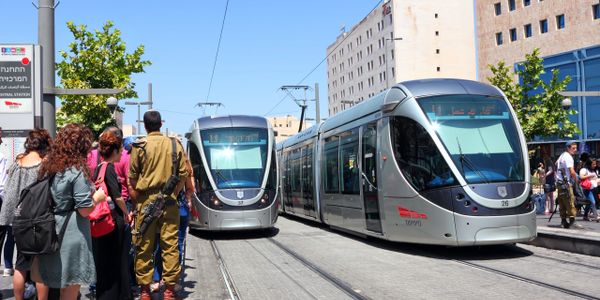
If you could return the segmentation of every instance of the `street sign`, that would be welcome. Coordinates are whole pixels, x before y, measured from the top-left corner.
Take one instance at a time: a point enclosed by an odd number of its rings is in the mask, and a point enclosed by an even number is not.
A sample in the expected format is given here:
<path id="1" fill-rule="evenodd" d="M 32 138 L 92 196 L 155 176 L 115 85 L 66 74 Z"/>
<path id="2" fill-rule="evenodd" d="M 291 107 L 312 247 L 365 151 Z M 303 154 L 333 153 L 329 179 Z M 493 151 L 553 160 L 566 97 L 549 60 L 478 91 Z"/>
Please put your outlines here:
<path id="1" fill-rule="evenodd" d="M 40 57 L 39 50 L 40 46 L 30 45 L 0 44 L 0 126 L 5 130 L 13 130 L 17 132 L 25 132 L 34 128 L 35 122 L 35 116 L 41 116 L 41 107 L 39 107 L 41 102 L 41 74 L 37 58 Z"/>

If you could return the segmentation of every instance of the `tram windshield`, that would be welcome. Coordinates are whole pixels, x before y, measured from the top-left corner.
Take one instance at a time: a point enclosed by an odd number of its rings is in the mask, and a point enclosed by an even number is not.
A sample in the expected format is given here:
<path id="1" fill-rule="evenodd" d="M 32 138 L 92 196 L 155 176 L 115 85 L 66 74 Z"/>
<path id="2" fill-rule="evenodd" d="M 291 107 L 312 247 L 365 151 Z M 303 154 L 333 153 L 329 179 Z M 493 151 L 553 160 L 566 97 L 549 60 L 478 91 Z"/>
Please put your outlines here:
<path id="1" fill-rule="evenodd" d="M 510 112 L 507 102 L 503 98 L 475 95 L 453 95 L 422 98 L 418 102 L 452 158 L 454 163 L 469 184 L 480 183 L 518 181 L 524 181 L 524 162 L 515 121 Z"/>
<path id="2" fill-rule="evenodd" d="M 205 155 L 212 177 L 216 184 L 218 189 L 249 188 L 259 188 L 262 184 L 268 152 L 268 134 L 267 129 L 253 128 L 220 128 L 216 129 L 203 130 L 200 132 Z"/>

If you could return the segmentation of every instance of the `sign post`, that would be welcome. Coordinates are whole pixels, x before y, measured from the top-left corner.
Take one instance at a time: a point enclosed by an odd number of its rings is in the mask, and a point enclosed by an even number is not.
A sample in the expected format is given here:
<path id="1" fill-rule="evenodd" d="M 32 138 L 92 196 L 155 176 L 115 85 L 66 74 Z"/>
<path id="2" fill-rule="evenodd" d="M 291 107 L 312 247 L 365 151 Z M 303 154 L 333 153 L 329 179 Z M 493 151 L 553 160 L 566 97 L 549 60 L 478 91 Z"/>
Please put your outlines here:
<path id="1" fill-rule="evenodd" d="M 40 126 L 41 109 L 40 105 L 42 92 L 41 85 L 41 74 L 38 62 L 40 55 L 40 47 L 35 45 L 0 44 L 0 125 L 3 129 L 5 136 L 20 137 L 26 136 L 27 132 L 36 126 Z"/>

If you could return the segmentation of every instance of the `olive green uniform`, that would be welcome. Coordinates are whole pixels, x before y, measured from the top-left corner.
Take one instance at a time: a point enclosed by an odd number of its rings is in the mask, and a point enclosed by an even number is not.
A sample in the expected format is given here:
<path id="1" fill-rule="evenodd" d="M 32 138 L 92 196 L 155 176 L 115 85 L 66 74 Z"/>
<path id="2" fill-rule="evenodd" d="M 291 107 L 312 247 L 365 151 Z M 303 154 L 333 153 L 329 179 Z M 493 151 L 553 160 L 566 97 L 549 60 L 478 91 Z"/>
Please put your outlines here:
<path id="1" fill-rule="evenodd" d="M 160 244 L 163 264 L 163 279 L 168 286 L 176 284 L 181 270 L 178 247 L 179 213 L 175 192 L 165 198 L 166 203 L 163 214 L 152 222 L 144 234 L 138 237 L 134 236 L 134 239 L 140 239 L 137 244 L 135 260 L 135 271 L 138 284 L 145 285 L 151 284 L 154 269 L 153 262 L 153 253 L 156 248 L 157 236 Z M 130 161 L 129 176 L 130 180 L 136 181 L 134 188 L 139 194 L 135 200 L 137 212 L 135 226 L 137 232 L 143 218 L 142 212 L 145 207 L 155 200 L 173 172 L 172 153 L 172 144 L 170 139 L 158 132 L 151 132 L 144 141 L 133 143 Z M 179 179 L 184 180 L 189 175 L 186 168 L 186 158 L 180 143 L 176 143 L 178 164 L 177 169 Z"/>
<path id="2" fill-rule="evenodd" d="M 559 204 L 559 210 L 561 219 L 575 218 L 576 214 L 575 199 L 573 191 L 572 186 L 566 183 L 566 189 L 561 188 L 560 185 L 557 187 L 558 193 L 557 201 Z"/>

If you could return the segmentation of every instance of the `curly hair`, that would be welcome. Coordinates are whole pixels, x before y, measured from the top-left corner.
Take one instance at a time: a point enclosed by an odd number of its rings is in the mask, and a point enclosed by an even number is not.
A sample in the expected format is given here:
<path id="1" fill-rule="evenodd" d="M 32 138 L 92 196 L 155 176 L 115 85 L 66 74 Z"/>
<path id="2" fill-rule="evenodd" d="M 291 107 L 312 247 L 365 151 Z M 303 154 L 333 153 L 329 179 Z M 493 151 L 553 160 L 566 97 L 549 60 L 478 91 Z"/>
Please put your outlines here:
<path id="1" fill-rule="evenodd" d="M 40 168 L 39 177 L 42 178 L 47 175 L 53 175 L 57 173 L 63 172 L 69 168 L 74 167 L 78 170 L 82 171 L 87 179 L 90 180 L 90 172 L 86 162 L 87 155 L 91 148 L 93 137 L 92 131 L 88 128 L 79 124 L 68 124 L 59 131 L 54 141 L 50 151 L 43 161 Z"/>
<path id="2" fill-rule="evenodd" d="M 51 138 L 47 130 L 38 128 L 28 132 L 28 136 L 24 144 L 25 152 L 16 157 L 19 158 L 29 154 L 31 152 L 37 152 L 40 156 L 40 157 L 44 158 L 50 150 L 52 142 Z"/>
<path id="3" fill-rule="evenodd" d="M 98 152 L 105 160 L 111 157 L 112 154 L 116 151 L 118 152 L 121 147 L 122 142 L 112 131 L 106 131 L 100 135 L 98 150 Z"/>

